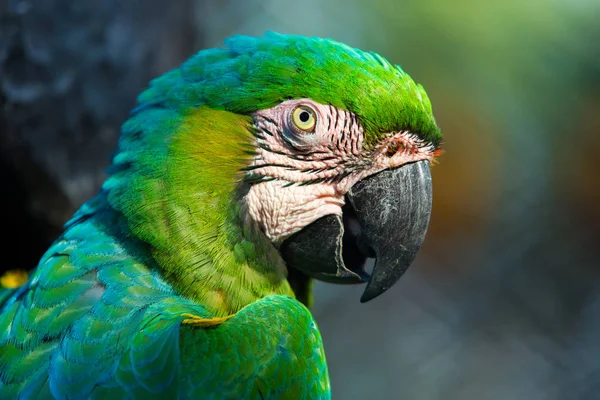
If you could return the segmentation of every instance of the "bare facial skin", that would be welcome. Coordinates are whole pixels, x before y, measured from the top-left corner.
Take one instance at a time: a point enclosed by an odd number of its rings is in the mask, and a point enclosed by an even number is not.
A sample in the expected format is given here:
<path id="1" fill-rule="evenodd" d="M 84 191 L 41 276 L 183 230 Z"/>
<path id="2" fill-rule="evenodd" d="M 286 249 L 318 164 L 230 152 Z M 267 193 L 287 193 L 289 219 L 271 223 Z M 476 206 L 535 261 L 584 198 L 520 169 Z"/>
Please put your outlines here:
<path id="1" fill-rule="evenodd" d="M 341 215 L 345 195 L 356 182 L 385 169 L 398 167 L 407 163 L 423 160 L 432 160 L 434 156 L 434 147 L 425 144 L 415 135 L 408 132 L 392 132 L 373 149 L 363 150 L 364 132 L 356 115 L 329 105 L 320 104 L 309 99 L 288 100 L 272 108 L 259 111 L 253 115 L 257 132 L 256 143 L 258 150 L 248 172 L 254 179 L 262 177 L 262 181 L 253 184 L 244 200 L 250 217 L 256 222 L 271 241 L 278 245 L 290 236 L 321 217 L 331 214 Z"/>

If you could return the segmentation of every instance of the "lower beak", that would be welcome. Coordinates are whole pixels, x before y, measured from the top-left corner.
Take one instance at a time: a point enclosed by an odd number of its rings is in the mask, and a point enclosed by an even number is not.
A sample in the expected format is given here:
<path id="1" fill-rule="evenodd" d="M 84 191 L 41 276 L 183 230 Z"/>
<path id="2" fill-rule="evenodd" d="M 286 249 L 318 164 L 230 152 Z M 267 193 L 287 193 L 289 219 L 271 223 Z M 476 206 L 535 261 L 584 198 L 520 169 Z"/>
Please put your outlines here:
<path id="1" fill-rule="evenodd" d="M 429 223 L 432 203 L 432 190 L 431 177 L 427 160 L 405 165 L 397 169 L 382 171 L 355 184 L 347 195 L 348 204 L 343 208 L 343 215 L 329 215 L 319 219 L 284 241 L 280 249 L 282 255 L 288 266 L 297 269 L 314 278 L 334 283 L 354 283 L 369 282 L 361 298 L 361 302 L 369 301 L 389 289 L 403 274 L 415 258 L 424 240 Z M 370 277 L 364 269 L 368 257 L 375 257 L 375 265 Z"/>

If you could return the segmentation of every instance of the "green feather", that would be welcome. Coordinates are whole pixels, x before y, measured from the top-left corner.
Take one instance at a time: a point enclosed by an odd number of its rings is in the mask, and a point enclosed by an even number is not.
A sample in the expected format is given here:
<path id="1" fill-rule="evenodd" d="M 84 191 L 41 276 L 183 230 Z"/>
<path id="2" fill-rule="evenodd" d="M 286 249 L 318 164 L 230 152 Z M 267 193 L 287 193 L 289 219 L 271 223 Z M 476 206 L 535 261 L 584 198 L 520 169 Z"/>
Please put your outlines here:
<path id="1" fill-rule="evenodd" d="M 113 165 L 119 172 L 111 176 L 103 187 L 110 205 L 125 216 L 131 234 L 149 245 L 153 258 L 161 268 L 168 280 L 184 295 L 193 298 L 220 316 L 231 314 L 255 300 L 269 294 L 294 295 L 285 276 L 287 272 L 279 253 L 256 226 L 244 227 L 240 215 L 238 185 L 242 178 L 240 170 L 250 162 L 250 156 L 245 151 L 254 138 L 249 132 L 250 119 L 228 112 L 201 107 L 180 115 L 173 111 L 152 108 L 138 112 L 123 127 L 124 136 Z M 128 136 L 129 132 L 142 131 L 142 135 Z M 141 153 L 140 147 L 149 149 Z"/>
<path id="2" fill-rule="evenodd" d="M 308 309 L 293 296 L 310 305 L 310 281 L 304 276 L 289 275 L 276 248 L 253 222 L 246 220 L 239 201 L 248 189 L 246 170 L 254 154 L 255 134 L 249 114 L 292 98 L 308 98 L 355 112 L 365 129 L 365 147 L 373 146 L 385 133 L 408 130 L 437 146 L 441 140 L 425 91 L 400 69 L 378 56 L 331 40 L 269 33 L 264 38 L 235 37 L 225 41 L 226 48 L 201 51 L 180 67 L 153 81 L 150 87 L 139 96 L 139 105 L 123 126 L 119 145 L 101 192 L 82 207 L 65 226 L 65 233 L 50 247 L 24 287 L 0 290 L 0 398 L 144 398 L 263 399 L 267 398 L 330 399 L 329 381 L 320 334 Z M 213 328 L 184 324 L 190 314 L 204 320 L 236 314 Z"/>
<path id="3" fill-rule="evenodd" d="M 151 87 L 139 96 L 140 104 L 161 104 L 165 107 L 183 110 L 204 105 L 214 109 L 222 109 L 241 114 L 247 114 L 258 110 L 272 107 L 285 100 L 293 98 L 308 98 L 356 113 L 366 131 L 365 140 L 367 146 L 373 145 L 386 133 L 407 130 L 438 146 L 441 142 L 442 136 L 433 116 L 431 104 L 423 87 L 417 84 L 398 66 L 393 65 L 378 54 L 363 51 L 329 39 L 280 34 L 269 32 L 263 37 L 234 36 L 225 41 L 225 48 L 205 50 L 191 58 L 179 69 L 172 71 L 153 81 Z"/>

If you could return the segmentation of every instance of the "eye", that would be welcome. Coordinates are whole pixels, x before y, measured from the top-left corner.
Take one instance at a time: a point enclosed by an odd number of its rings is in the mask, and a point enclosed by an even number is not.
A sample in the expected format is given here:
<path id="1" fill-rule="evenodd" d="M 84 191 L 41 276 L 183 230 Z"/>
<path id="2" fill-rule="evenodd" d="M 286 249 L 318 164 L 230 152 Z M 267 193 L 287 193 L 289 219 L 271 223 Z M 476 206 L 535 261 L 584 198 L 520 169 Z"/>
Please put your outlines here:
<path id="1" fill-rule="evenodd" d="M 314 132 L 316 124 L 316 112 L 311 108 L 307 106 L 299 106 L 293 111 L 291 119 L 294 126 L 298 129 L 307 132 Z"/>

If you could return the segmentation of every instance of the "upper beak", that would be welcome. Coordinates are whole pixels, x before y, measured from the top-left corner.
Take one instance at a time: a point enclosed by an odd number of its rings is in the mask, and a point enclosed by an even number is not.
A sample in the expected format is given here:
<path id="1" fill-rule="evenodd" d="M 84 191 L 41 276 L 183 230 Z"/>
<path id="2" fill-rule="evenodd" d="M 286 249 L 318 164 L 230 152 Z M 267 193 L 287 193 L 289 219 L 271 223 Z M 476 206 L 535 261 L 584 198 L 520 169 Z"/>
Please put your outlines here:
<path id="1" fill-rule="evenodd" d="M 283 257 L 288 266 L 299 270 L 315 278 L 335 283 L 352 283 L 369 282 L 361 298 L 361 302 L 369 301 L 386 291 L 395 283 L 411 264 L 423 243 L 429 223 L 432 203 L 432 185 L 428 161 L 421 161 L 405 165 L 397 169 L 382 171 L 355 184 L 347 195 L 348 204 L 343 208 L 343 215 L 329 215 L 319 219 L 284 241 L 280 249 Z M 374 257 L 376 261 L 371 277 L 363 270 L 368 257 Z"/>

